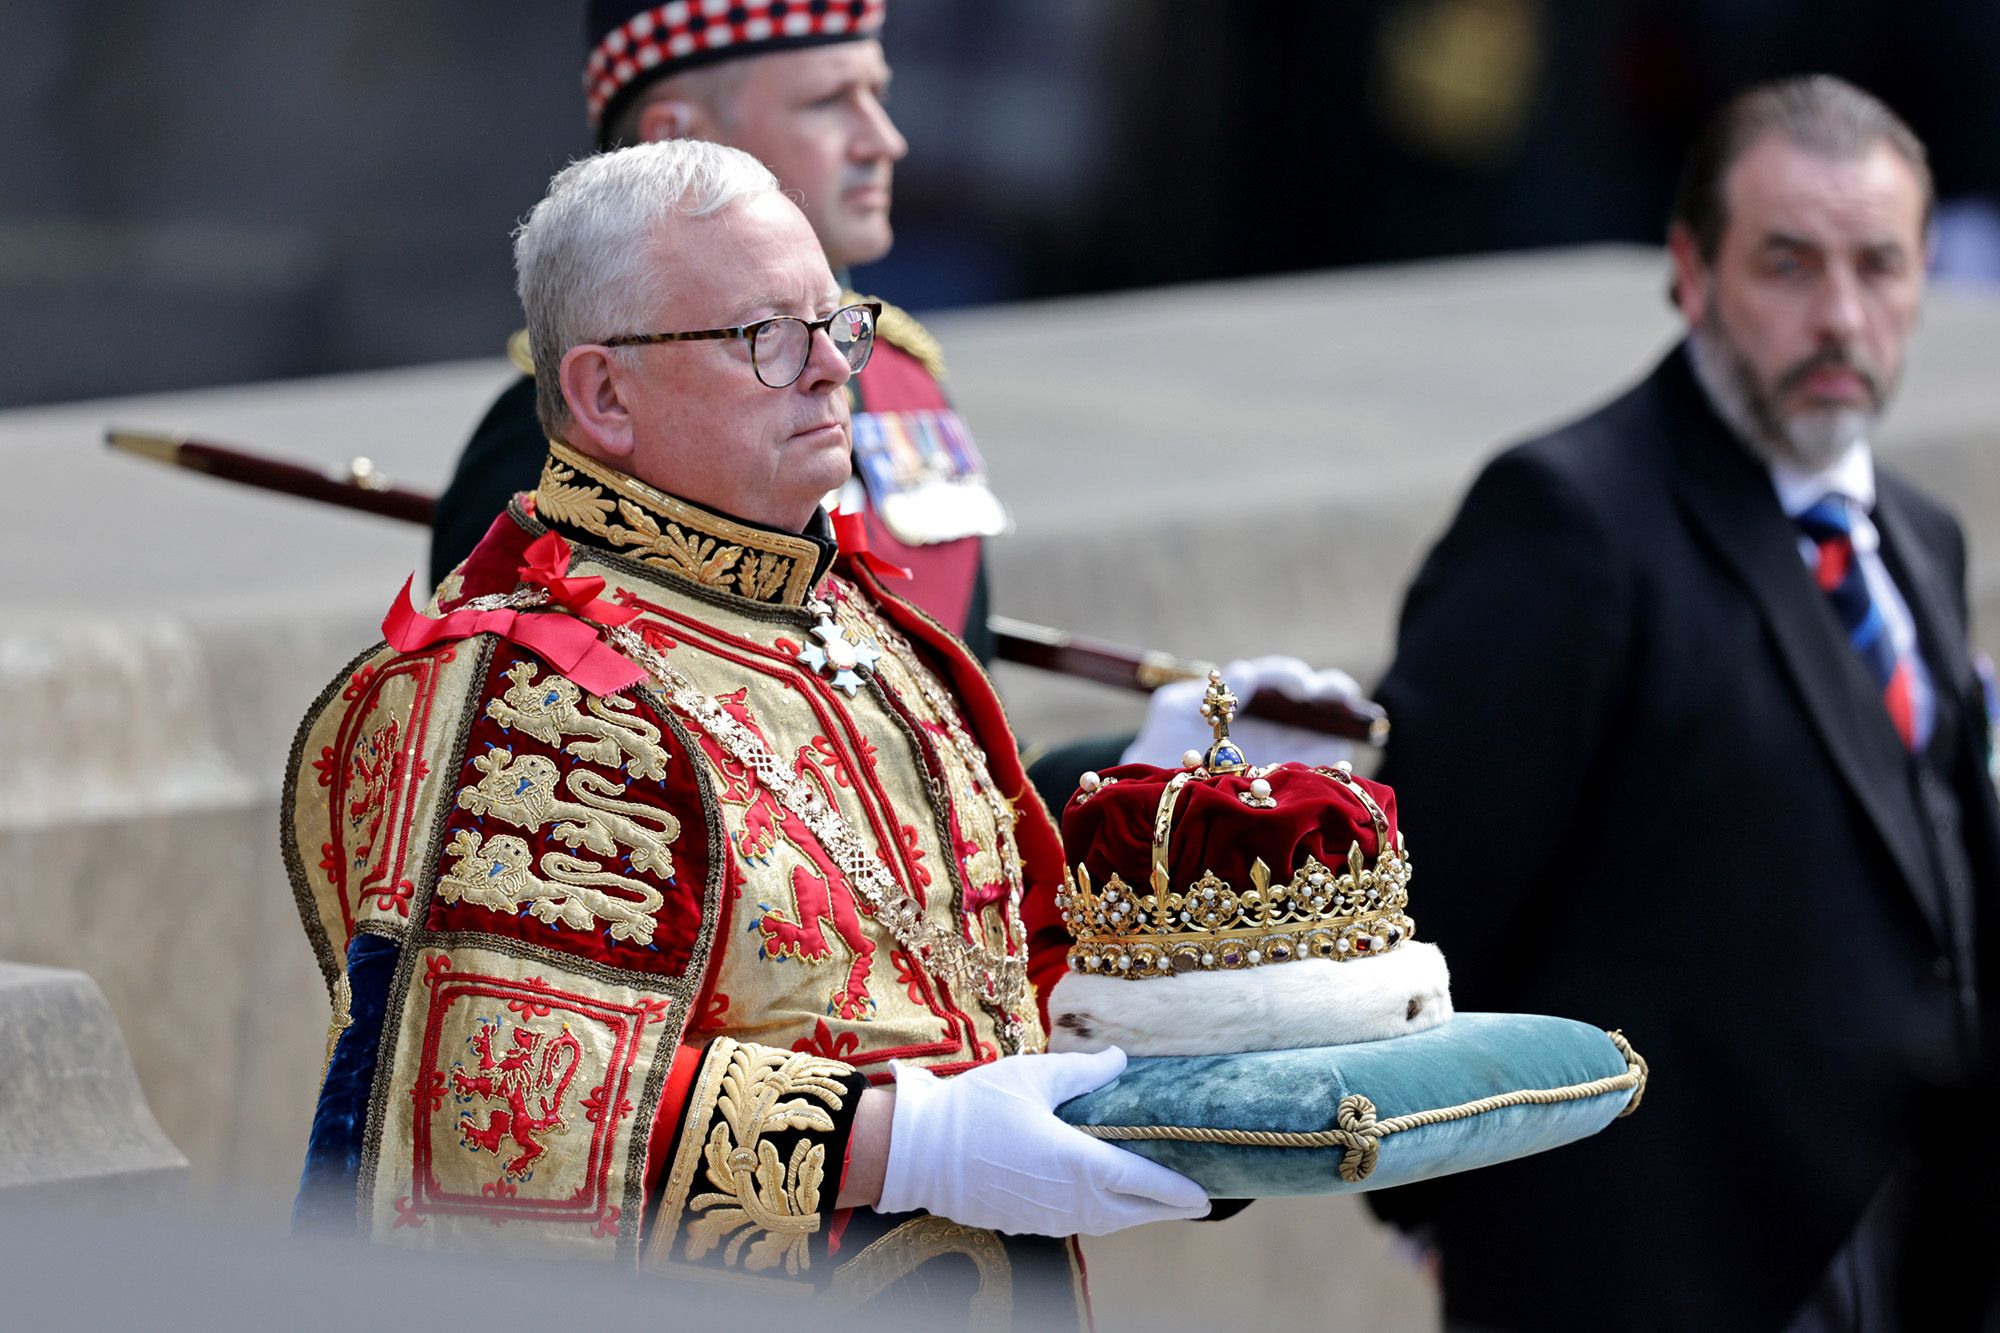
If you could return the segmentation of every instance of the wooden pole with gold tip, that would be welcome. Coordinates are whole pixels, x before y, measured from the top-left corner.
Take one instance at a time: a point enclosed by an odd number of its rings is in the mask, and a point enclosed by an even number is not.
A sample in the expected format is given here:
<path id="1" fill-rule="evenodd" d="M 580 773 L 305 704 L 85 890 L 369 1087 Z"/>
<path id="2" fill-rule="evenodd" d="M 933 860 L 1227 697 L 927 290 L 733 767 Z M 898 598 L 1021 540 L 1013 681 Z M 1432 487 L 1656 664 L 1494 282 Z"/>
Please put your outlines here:
<path id="1" fill-rule="evenodd" d="M 433 495 L 394 483 L 368 457 L 356 456 L 345 469 L 332 470 L 174 434 L 111 427 L 104 442 L 115 450 L 239 484 L 429 526 L 437 503 Z M 1168 682 L 1220 676 L 1209 663 L 1129 647 L 997 615 L 988 618 L 999 660 L 1147 694 Z M 1369 700 L 1297 700 L 1274 691 L 1259 691 L 1240 704 L 1241 715 L 1381 747 L 1387 743 L 1390 723 L 1383 708 Z M 1230 694 L 1232 713 L 1239 702 Z"/>

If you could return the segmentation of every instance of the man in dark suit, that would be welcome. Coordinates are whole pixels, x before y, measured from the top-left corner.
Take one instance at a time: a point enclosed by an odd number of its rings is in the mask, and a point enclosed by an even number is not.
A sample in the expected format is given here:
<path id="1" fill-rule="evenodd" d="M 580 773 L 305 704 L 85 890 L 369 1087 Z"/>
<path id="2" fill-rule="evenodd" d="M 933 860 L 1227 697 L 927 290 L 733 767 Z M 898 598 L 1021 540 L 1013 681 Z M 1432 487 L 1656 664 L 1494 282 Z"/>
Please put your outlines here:
<path id="1" fill-rule="evenodd" d="M 1991 1046 L 2000 829 L 1988 767 L 1988 725 L 1968 646 L 1965 539 L 1948 511 L 1874 463 L 1869 447 L 1920 306 L 1931 186 L 1921 144 L 1886 106 L 1839 80 L 1812 77 L 1754 89 L 1726 108 L 1690 156 L 1670 232 L 1675 298 L 1689 334 L 1639 386 L 1582 420 L 1503 453 L 1484 470 L 1407 595 L 1394 663 L 1379 692 L 1397 727 L 1386 764 L 1427 884 L 1423 932 L 1450 948 L 1461 1007 L 1570 1014 L 1620 1024 L 1654 1063 L 1645 1107 L 1616 1132 L 1548 1157 L 1374 1197 L 1380 1213 L 1436 1243 L 1448 1324 L 1470 1328 L 1664 1327 L 1824 1329 L 1969 1326 L 1992 1297 L 1997 1107 Z"/>

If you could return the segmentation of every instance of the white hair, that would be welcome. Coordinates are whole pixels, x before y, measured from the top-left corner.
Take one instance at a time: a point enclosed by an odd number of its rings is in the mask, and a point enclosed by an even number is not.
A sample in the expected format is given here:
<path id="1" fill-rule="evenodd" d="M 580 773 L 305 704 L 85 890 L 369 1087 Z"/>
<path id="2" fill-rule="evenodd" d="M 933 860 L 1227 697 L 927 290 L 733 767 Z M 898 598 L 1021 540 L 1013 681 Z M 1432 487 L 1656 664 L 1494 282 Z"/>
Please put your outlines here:
<path id="1" fill-rule="evenodd" d="M 571 420 L 558 380 L 562 358 L 571 347 L 626 333 L 650 332 L 637 326 L 659 308 L 667 294 L 658 267 L 655 240 L 662 222 L 674 215 L 703 218 L 742 198 L 780 190 L 777 180 L 759 160 L 740 150 L 701 140 L 683 139 L 636 145 L 574 161 L 553 177 L 547 193 L 513 234 L 517 289 L 525 311 L 537 382 L 537 411 L 545 432 L 556 437 Z"/>

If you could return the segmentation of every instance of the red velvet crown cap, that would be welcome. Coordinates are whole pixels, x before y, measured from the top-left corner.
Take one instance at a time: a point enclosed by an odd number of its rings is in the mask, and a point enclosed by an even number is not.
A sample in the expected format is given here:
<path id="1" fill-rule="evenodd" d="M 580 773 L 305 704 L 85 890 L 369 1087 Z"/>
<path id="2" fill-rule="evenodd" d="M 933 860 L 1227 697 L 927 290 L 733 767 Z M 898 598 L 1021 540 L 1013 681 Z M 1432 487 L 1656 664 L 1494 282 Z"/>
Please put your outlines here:
<path id="1" fill-rule="evenodd" d="M 1262 858 L 1276 881 L 1288 880 L 1311 856 L 1325 866 L 1340 870 L 1355 844 L 1372 865 L 1383 851 L 1370 811 L 1347 783 L 1364 789 L 1386 817 L 1390 847 L 1398 840 L 1393 789 L 1355 776 L 1344 781 L 1303 764 L 1286 764 L 1189 780 L 1175 802 L 1168 845 L 1169 888 L 1182 892 L 1209 871 L 1240 890 L 1251 886 L 1251 863 Z M 1073 793 L 1062 814 L 1062 830 L 1066 864 L 1085 868 L 1094 884 L 1102 885 L 1114 873 L 1141 893 L 1150 892 L 1154 825 L 1166 786 L 1182 771 L 1130 763 L 1103 771 L 1097 791 Z M 1243 800 L 1258 777 L 1269 783 L 1272 806 L 1258 809 Z"/>

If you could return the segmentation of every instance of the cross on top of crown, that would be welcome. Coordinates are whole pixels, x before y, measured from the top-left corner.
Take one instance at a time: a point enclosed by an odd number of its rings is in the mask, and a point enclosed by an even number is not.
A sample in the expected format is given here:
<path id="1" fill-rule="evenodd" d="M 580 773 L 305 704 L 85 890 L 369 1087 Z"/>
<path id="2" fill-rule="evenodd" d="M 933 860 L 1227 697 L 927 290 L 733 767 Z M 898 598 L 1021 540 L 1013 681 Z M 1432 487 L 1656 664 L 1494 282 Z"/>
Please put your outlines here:
<path id="1" fill-rule="evenodd" d="M 1214 734 L 1214 740 L 1203 762 L 1204 767 L 1214 773 L 1241 772 L 1248 764 L 1240 748 L 1230 737 L 1229 728 L 1238 704 L 1237 696 L 1229 689 L 1218 669 L 1211 669 L 1208 674 L 1208 686 L 1199 710 L 1202 717 L 1208 721 Z"/>

